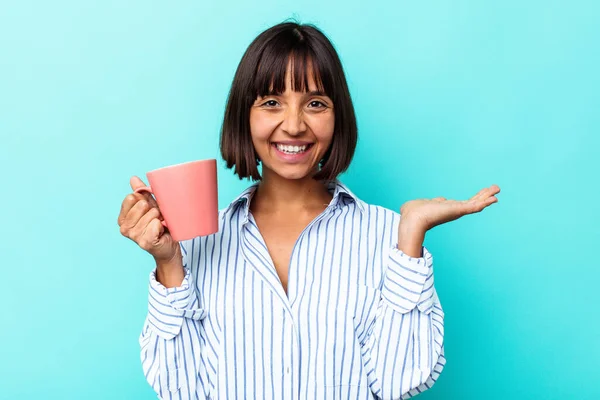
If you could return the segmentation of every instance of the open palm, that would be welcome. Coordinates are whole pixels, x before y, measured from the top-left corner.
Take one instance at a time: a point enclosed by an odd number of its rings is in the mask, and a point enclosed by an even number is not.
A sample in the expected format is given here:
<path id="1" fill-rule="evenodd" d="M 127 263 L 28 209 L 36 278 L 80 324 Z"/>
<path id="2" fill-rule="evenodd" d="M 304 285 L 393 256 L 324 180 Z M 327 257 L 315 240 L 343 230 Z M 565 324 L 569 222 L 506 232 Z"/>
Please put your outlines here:
<path id="1" fill-rule="evenodd" d="M 400 212 L 403 219 L 410 219 L 427 230 L 439 225 L 455 220 L 465 215 L 470 214 L 477 213 L 499 200 L 494 196 L 500 192 L 500 188 L 496 185 L 491 186 L 483 189 L 474 196 L 468 200 L 449 200 L 443 197 L 439 197 L 431 199 L 418 199 L 409 201 L 402 205 Z"/>

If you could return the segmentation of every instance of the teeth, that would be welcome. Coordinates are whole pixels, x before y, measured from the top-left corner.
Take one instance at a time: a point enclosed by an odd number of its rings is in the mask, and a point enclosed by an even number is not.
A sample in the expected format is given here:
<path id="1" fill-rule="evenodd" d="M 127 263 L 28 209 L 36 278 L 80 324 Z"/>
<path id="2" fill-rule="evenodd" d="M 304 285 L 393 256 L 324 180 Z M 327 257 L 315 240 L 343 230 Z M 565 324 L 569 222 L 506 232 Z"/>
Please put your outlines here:
<path id="1" fill-rule="evenodd" d="M 291 146 L 279 144 L 276 144 L 278 150 L 279 150 L 286 153 L 294 154 L 299 153 L 305 151 L 308 146 L 307 145 L 299 146 Z"/>

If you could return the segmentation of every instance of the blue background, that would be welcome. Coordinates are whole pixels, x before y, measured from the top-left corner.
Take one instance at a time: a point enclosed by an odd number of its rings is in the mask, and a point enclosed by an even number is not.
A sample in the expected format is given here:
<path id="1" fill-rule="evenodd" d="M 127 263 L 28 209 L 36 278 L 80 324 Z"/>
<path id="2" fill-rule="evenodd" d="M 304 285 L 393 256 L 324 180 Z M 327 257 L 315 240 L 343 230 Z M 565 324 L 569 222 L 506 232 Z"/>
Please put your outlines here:
<path id="1" fill-rule="evenodd" d="M 436 284 L 446 315 L 446 368 L 437 384 L 421 399 L 600 399 L 600 302 L 597 295 L 600 276 L 598 259 L 600 107 L 600 3 L 592 1 L 388 1 L 221 2 L 86 1 L 64 0 L 49 2 L 3 1 L 0 10 L 0 156 L 2 203 L 0 318 L 0 399 L 155 399 L 140 370 L 138 336 L 145 316 L 148 274 L 153 267 L 152 258 L 119 233 L 116 219 L 131 175 L 174 163 L 218 156 L 218 135 L 228 88 L 244 49 L 259 32 L 289 17 L 319 25 L 331 38 L 343 59 L 358 115 L 360 139 L 354 163 L 342 180 L 362 199 L 397 210 L 407 199 L 442 196 L 461 200 L 496 182 L 502 189 L 499 203 L 481 213 L 430 230 L 425 243 L 435 256 Z M 248 185 L 221 165 L 219 172 L 221 208 Z"/>

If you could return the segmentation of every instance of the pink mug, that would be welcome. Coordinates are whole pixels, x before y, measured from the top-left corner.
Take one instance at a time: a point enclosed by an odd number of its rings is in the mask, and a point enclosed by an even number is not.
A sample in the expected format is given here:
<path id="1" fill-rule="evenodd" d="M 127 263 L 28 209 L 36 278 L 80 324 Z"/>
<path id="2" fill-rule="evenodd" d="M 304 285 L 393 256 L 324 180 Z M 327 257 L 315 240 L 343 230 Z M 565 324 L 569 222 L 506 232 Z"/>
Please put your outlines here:
<path id="1" fill-rule="evenodd" d="M 177 241 L 181 241 L 212 234 L 218 232 L 218 200 L 216 159 L 207 159 L 168 166 L 151 171 L 146 174 L 150 186 L 137 188 L 136 193 L 145 192 L 153 194 L 164 219 L 163 225 L 167 227 L 173 239 Z"/>

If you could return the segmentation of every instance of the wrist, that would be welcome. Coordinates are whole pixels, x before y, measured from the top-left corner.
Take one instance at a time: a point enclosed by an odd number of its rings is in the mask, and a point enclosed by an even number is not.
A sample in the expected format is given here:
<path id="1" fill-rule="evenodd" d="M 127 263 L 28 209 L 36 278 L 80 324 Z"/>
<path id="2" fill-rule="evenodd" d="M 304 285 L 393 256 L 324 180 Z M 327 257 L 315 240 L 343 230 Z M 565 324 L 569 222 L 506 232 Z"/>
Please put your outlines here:
<path id="1" fill-rule="evenodd" d="M 420 224 L 412 222 L 408 220 L 401 220 L 398 230 L 398 241 L 397 248 L 410 257 L 418 258 L 422 257 L 422 248 L 426 232 L 426 230 Z"/>
<path id="2" fill-rule="evenodd" d="M 156 260 L 156 280 L 167 288 L 177 287 L 181 285 L 185 276 L 181 254 L 178 250 L 177 252 L 171 259 L 165 260 Z"/>

